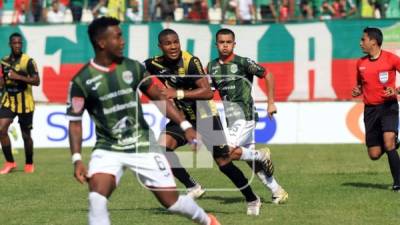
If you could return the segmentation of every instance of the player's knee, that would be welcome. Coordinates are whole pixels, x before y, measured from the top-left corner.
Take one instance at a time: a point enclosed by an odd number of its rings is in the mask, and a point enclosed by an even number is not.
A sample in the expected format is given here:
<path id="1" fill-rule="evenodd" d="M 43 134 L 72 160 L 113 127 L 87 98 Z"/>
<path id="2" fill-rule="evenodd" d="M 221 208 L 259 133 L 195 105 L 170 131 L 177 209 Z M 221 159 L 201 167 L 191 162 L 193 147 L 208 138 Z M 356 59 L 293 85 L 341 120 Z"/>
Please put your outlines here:
<path id="1" fill-rule="evenodd" d="M 108 201 L 106 197 L 102 195 L 97 192 L 90 192 L 89 195 L 89 202 L 90 206 L 95 207 L 105 207 Z"/>
<path id="2" fill-rule="evenodd" d="M 380 159 L 381 155 L 382 154 L 369 154 L 369 158 L 374 161 Z"/>

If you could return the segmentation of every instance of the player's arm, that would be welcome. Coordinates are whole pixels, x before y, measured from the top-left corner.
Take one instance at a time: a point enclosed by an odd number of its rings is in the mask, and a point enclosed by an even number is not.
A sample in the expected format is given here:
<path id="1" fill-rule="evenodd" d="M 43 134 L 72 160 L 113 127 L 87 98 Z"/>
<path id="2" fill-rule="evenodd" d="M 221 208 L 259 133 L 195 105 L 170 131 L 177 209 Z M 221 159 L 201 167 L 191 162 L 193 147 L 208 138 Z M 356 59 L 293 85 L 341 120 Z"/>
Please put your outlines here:
<path id="1" fill-rule="evenodd" d="M 40 80 L 38 70 L 36 64 L 33 59 L 30 59 L 27 66 L 28 76 L 25 76 L 18 73 L 14 70 L 10 70 L 10 73 L 8 74 L 8 78 L 14 80 L 18 80 L 26 83 L 32 85 L 37 86 L 40 84 Z"/>
<path id="2" fill-rule="evenodd" d="M 360 74 L 358 69 L 359 67 L 359 60 L 357 63 L 357 81 L 356 85 L 352 90 L 352 97 L 357 97 L 361 95 L 362 93 L 362 79 L 361 74 Z"/>
<path id="3" fill-rule="evenodd" d="M 188 70 L 188 75 L 197 75 L 202 77 L 189 77 L 186 79 L 195 79 L 196 88 L 190 90 L 186 90 L 170 88 L 166 88 L 162 90 L 162 94 L 164 94 L 168 99 L 177 98 L 178 100 L 182 99 L 203 100 L 209 100 L 213 98 L 213 92 L 210 86 L 209 80 L 203 69 L 202 65 L 200 61 L 197 57 L 193 57 L 189 63 Z"/>
<path id="4" fill-rule="evenodd" d="M 264 78 L 265 85 L 267 88 L 267 112 L 269 117 L 273 117 L 273 114 L 277 113 L 277 108 L 275 104 L 275 83 L 273 74 L 260 65 L 256 63 L 256 62 L 252 60 L 247 58 L 245 64 L 245 68 L 247 69 L 247 73 L 251 76 L 256 76 L 260 78 Z"/>
<path id="5" fill-rule="evenodd" d="M 82 137 L 82 121 L 81 123 L 85 103 L 85 99 L 83 93 L 77 84 L 71 81 L 71 86 L 69 89 L 70 91 L 67 106 L 67 118 L 69 121 L 69 138 L 70 150 L 72 158 L 72 162 L 74 165 L 74 176 L 79 183 L 83 183 L 86 181 L 87 171 L 82 161 L 81 153 Z"/>
<path id="6" fill-rule="evenodd" d="M 166 114 L 168 118 L 177 124 L 180 124 L 181 128 L 185 132 L 185 136 L 189 143 L 195 144 L 197 143 L 196 132 L 193 128 L 190 122 L 187 121 L 182 113 L 176 108 L 172 102 L 165 97 L 161 92 L 160 88 L 156 85 L 155 85 L 150 77 L 146 77 L 143 81 L 140 86 L 140 90 L 152 100 L 156 100 L 155 105 L 159 108 L 161 112 Z M 157 101 L 161 101 L 166 104 L 161 105 L 157 104 Z M 163 110 L 165 106 L 165 112 Z"/>
<path id="7" fill-rule="evenodd" d="M 269 117 L 273 117 L 273 114 L 277 113 L 277 107 L 276 107 L 274 99 L 275 99 L 275 84 L 274 77 L 272 73 L 267 73 L 269 74 L 265 75 L 265 86 L 266 86 L 268 90 L 267 91 L 267 112 Z"/>

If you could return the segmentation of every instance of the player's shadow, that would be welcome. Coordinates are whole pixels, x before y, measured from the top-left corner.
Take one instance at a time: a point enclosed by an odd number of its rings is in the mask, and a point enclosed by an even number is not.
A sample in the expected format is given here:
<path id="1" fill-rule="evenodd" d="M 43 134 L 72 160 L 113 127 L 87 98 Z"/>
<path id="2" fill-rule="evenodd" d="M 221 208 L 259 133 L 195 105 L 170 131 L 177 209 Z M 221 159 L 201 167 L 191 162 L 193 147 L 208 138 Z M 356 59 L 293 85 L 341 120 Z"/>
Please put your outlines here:
<path id="1" fill-rule="evenodd" d="M 242 197 L 229 197 L 213 196 L 206 196 L 202 197 L 202 199 L 211 200 L 219 201 L 220 202 L 223 204 L 239 203 L 244 201 Z"/>
<path id="2" fill-rule="evenodd" d="M 342 186 L 348 186 L 358 188 L 368 188 L 379 189 L 386 190 L 390 188 L 390 185 L 384 184 L 371 183 L 355 182 L 345 182 L 347 183 L 342 183 Z"/>

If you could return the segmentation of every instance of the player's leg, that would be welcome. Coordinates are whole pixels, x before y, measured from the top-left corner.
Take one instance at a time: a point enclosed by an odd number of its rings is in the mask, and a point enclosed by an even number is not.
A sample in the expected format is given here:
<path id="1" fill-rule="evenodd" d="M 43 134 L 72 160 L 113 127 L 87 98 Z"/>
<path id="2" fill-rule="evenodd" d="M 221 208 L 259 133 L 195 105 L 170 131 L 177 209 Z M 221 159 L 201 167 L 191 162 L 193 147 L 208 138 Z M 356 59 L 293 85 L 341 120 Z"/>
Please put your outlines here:
<path id="1" fill-rule="evenodd" d="M 236 148 L 233 150 L 234 154 L 239 154 L 237 152 L 241 152 L 239 160 L 246 161 L 253 171 L 265 186 L 271 190 L 272 194 L 272 202 L 276 204 L 280 204 L 286 202 L 288 199 L 288 194 L 278 183 L 274 176 L 274 167 L 272 162 L 270 149 L 266 147 L 258 149 L 259 150 L 255 149 L 254 131 L 255 125 L 255 121 L 236 120 L 228 129 L 228 139 L 231 145 L 236 146 L 251 146 L 246 148 L 244 147 Z"/>
<path id="2" fill-rule="evenodd" d="M 3 167 L 0 171 L 0 174 L 6 174 L 10 172 L 17 167 L 13 157 L 12 152 L 11 142 L 9 137 L 8 134 L 8 129 L 13 120 L 15 116 L 15 115 L 12 111 L 7 108 L 0 108 L 0 141 L 4 156 L 6 161 Z"/>
<path id="3" fill-rule="evenodd" d="M 31 136 L 31 132 L 33 119 L 33 113 L 27 113 L 25 114 L 18 114 L 20 127 L 23 140 L 24 144 L 25 156 L 25 164 L 24 171 L 27 173 L 33 173 L 35 168 L 33 162 L 33 140 Z"/>
<path id="4" fill-rule="evenodd" d="M 188 191 L 188 195 L 194 198 L 198 198 L 204 195 L 205 191 L 195 180 L 187 171 L 182 165 L 177 155 L 174 151 L 177 147 L 184 146 L 187 142 L 184 136 L 184 133 L 178 125 L 172 122 L 169 122 L 166 127 L 166 131 L 161 134 L 159 140 L 159 144 L 166 149 L 166 156 L 171 166 L 174 176 L 186 187 Z"/>
<path id="5" fill-rule="evenodd" d="M 398 127 L 399 119 L 398 114 L 399 110 L 398 109 L 398 105 L 397 100 L 396 102 L 385 104 L 385 110 L 382 119 L 383 140 L 383 144 L 385 151 L 387 155 L 391 173 L 393 178 L 393 191 L 400 191 L 400 160 L 396 145 L 397 139 Z"/>
<path id="6" fill-rule="evenodd" d="M 89 212 L 88 217 L 89 221 L 89 225 L 111 225 L 107 204 L 108 204 L 108 199 L 111 195 L 114 189 L 116 188 L 123 173 L 123 166 L 119 159 L 127 153 L 119 153 L 108 151 L 100 150 L 93 151 L 89 165 L 88 175 L 89 179 L 88 183 L 89 185 Z"/>
<path id="7" fill-rule="evenodd" d="M 217 225 L 216 220 L 212 223 L 211 223 L 215 218 L 206 214 L 204 210 L 194 202 L 193 198 L 186 196 L 179 196 L 176 190 L 176 186 L 171 169 L 167 160 L 163 154 L 155 153 L 137 153 L 125 158 L 123 161 L 126 167 L 132 170 L 138 177 L 143 185 L 151 190 L 161 204 L 171 212 L 174 213 L 180 214 L 200 224 L 205 225 L 213 224 Z"/>

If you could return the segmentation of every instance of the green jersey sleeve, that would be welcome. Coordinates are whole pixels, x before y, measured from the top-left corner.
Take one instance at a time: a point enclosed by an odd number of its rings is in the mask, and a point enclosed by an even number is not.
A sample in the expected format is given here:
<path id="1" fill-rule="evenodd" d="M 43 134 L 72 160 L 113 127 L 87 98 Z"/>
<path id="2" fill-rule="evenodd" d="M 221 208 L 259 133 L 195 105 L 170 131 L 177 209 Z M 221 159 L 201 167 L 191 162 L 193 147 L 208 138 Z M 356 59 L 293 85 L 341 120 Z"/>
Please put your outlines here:
<path id="1" fill-rule="evenodd" d="M 249 75 L 253 76 L 254 75 L 258 77 L 264 77 L 266 74 L 266 70 L 262 66 L 258 64 L 254 61 L 248 58 L 245 58 L 244 64 L 246 73 Z"/>
<path id="2" fill-rule="evenodd" d="M 139 87 L 142 92 L 146 92 L 152 85 L 153 83 L 152 77 L 148 71 L 146 69 L 144 65 L 140 63 L 139 74 L 140 80 L 141 82 Z"/>

